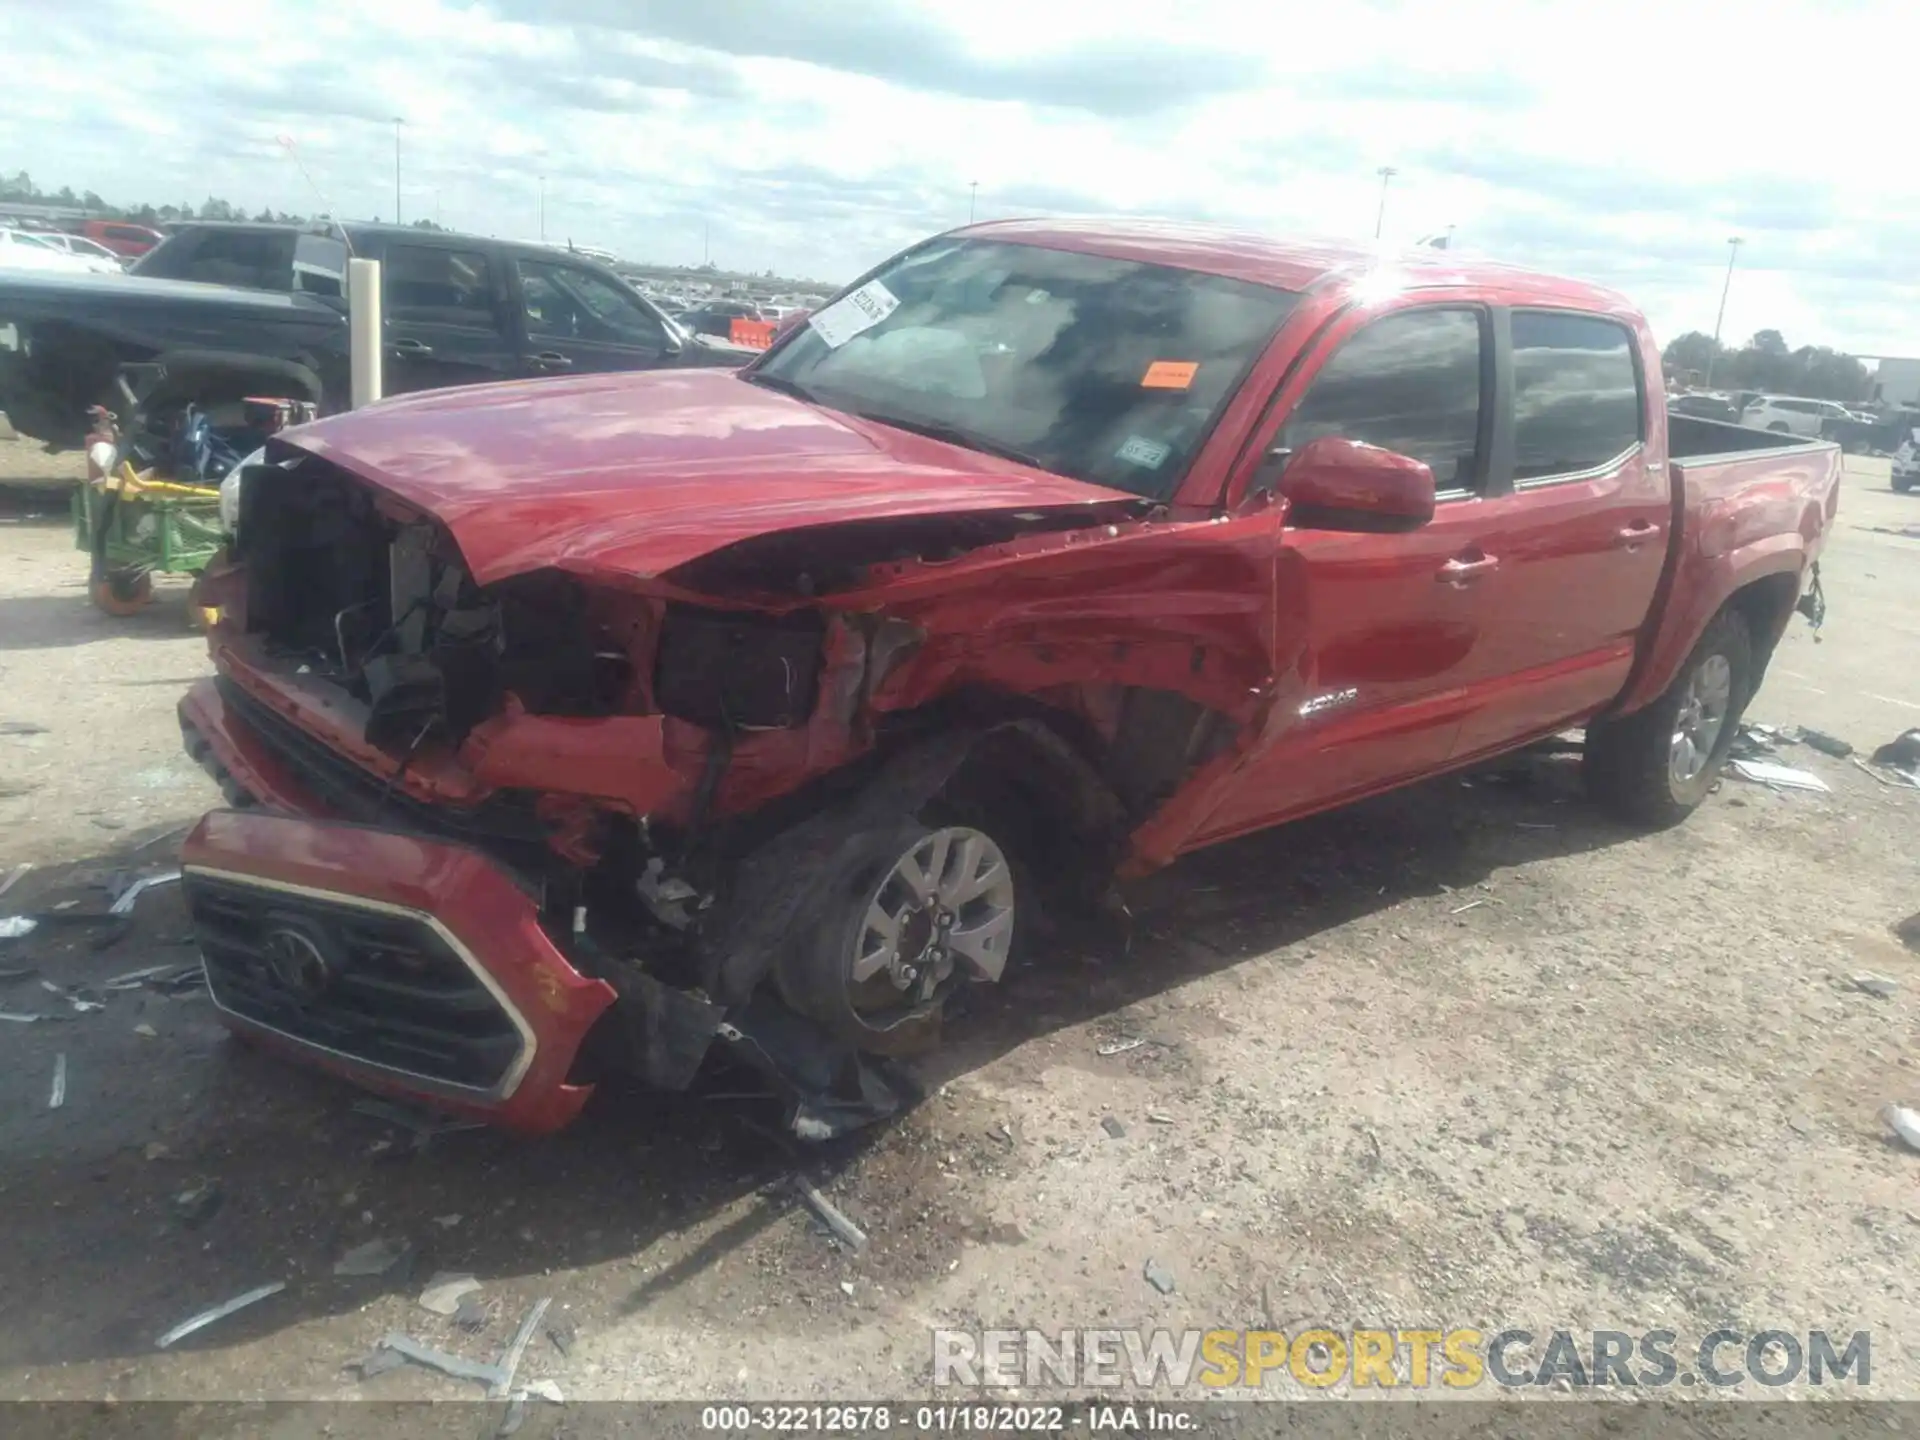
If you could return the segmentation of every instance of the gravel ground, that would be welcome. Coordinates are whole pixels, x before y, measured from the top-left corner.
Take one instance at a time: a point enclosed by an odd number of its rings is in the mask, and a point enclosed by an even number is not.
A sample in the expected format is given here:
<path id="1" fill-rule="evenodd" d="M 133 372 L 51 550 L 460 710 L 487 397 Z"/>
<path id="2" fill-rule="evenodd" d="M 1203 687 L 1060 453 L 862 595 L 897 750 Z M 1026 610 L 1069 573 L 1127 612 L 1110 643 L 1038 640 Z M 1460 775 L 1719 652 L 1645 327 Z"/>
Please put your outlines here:
<path id="1" fill-rule="evenodd" d="M 1614 827 L 1579 803 L 1568 759 L 1542 756 L 1501 777 L 1451 778 L 1194 857 L 1141 888 L 1131 953 L 1047 956 L 974 1005 L 924 1071 L 932 1098 L 891 1128 L 802 1157 L 809 1172 L 873 1237 L 858 1257 L 836 1248 L 779 1183 L 793 1171 L 754 1103 L 604 1092 L 569 1133 L 533 1144 L 481 1131 L 440 1136 L 418 1154 L 392 1126 L 352 1111 L 355 1092 L 226 1041 L 204 999 L 125 990 L 67 1024 L 6 1025 L 0 1067 L 0 1295 L 0 1363 L 5 1393 L 30 1398 L 456 1397 L 475 1389 L 413 1367 L 361 1382 L 347 1369 L 388 1329 L 489 1360 L 538 1296 L 576 1330 L 567 1352 L 541 1337 L 524 1367 L 576 1397 L 866 1397 L 926 1392 L 932 1327 L 1403 1325 L 1642 1330 L 1871 1330 L 1873 1397 L 1919 1399 L 1920 1158 L 1888 1141 L 1874 1112 L 1890 1099 L 1920 1106 L 1913 1036 L 1920 968 L 1889 927 L 1920 908 L 1912 855 L 1919 797 L 1799 745 L 1779 757 L 1825 777 L 1832 794 L 1779 793 L 1730 779 L 1685 827 L 1649 838 Z M 206 663 L 176 586 L 132 622 L 93 614 L 63 516 L 29 519 L 37 460 L 0 449 L 0 715 L 46 731 L 0 738 L 0 865 L 36 863 L 0 909 L 100 906 L 110 873 L 167 857 L 166 832 L 214 799 L 178 753 L 173 700 Z M 1890 493 L 1883 461 L 1853 473 L 1827 566 L 1832 615 L 1820 645 L 1796 622 L 1753 718 L 1820 727 L 1869 750 L 1920 719 L 1920 527 L 1920 501 Z M 0 948 L 0 962 L 72 984 L 191 957 L 176 895 L 144 898 L 131 934 L 67 922 Z M 485 1321 L 472 1335 L 414 1303 L 423 1278 L 442 1268 L 480 1277 Z M 286 1291 L 164 1353 L 153 1339 L 187 1313 L 275 1279 Z M 336 1278 L 340 1254 L 375 1237 L 413 1247 L 403 1272 Z M 0 1008 L 52 1012 L 63 1005 L 31 976 L 0 984 Z M 216 1215 L 189 1225 L 174 1197 L 209 1181 L 222 1198 Z M 57 1055 L 68 1057 L 64 1106 L 46 1108 Z M 1866 969 L 1897 982 L 1890 999 L 1851 986 Z M 1151 1258 L 1176 1281 L 1165 1295 L 1142 1279 Z"/>

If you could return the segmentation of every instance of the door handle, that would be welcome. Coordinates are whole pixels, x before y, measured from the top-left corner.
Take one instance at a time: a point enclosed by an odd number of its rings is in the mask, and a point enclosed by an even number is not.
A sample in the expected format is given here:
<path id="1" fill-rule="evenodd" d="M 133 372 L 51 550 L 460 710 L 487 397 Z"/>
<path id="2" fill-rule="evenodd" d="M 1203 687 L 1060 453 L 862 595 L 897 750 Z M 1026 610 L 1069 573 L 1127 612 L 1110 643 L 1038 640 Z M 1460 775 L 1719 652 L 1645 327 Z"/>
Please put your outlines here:
<path id="1" fill-rule="evenodd" d="M 1458 588 L 1471 583 L 1496 570 L 1499 562 L 1496 557 L 1482 555 L 1472 559 L 1456 558 L 1445 563 L 1437 573 L 1436 579 Z"/>
<path id="2" fill-rule="evenodd" d="M 432 355 L 432 347 L 424 342 L 414 338 L 409 337 L 398 339 L 392 342 L 388 349 L 399 358 L 422 358 Z"/>
<path id="3" fill-rule="evenodd" d="M 1638 548 L 1640 544 L 1657 537 L 1663 528 L 1658 524 L 1642 520 L 1626 526 L 1617 532 L 1617 543 L 1630 551 Z"/>
<path id="4" fill-rule="evenodd" d="M 532 364 L 543 369 L 566 369 L 573 367 L 574 361 L 569 357 L 554 351 L 539 352 L 531 357 Z"/>

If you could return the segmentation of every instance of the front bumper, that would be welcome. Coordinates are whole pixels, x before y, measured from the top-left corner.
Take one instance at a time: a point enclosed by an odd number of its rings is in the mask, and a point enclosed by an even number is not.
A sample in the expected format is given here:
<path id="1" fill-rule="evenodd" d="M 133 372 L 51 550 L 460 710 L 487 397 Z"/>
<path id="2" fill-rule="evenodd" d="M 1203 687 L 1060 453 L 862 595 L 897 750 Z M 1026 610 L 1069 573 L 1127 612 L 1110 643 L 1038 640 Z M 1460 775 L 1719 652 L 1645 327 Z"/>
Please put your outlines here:
<path id="1" fill-rule="evenodd" d="M 530 1134 L 557 1130 L 575 1117 L 592 1091 L 568 1079 L 585 1034 L 616 997 L 611 987 L 576 970 L 541 927 L 536 901 L 497 863 L 467 846 L 345 823 L 248 811 L 215 811 L 204 817 L 182 846 L 185 894 L 208 967 L 210 990 L 224 1023 L 236 1032 L 367 1086 Z"/>

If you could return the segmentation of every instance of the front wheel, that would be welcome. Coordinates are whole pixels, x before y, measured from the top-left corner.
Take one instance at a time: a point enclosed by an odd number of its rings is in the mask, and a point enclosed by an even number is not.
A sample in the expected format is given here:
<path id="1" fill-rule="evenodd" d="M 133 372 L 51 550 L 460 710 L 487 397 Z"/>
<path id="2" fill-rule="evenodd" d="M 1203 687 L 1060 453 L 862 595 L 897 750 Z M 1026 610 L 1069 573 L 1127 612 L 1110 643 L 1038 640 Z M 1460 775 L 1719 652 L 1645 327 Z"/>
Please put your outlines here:
<path id="1" fill-rule="evenodd" d="M 1751 632 L 1740 614 L 1724 610 L 1710 624 L 1667 691 L 1645 708 L 1621 719 L 1597 721 L 1588 730 L 1582 771 L 1590 797 L 1623 818 L 1645 827 L 1662 828 L 1684 819 L 1710 792 L 1737 732 L 1741 715 L 1756 686 Z"/>
<path id="2" fill-rule="evenodd" d="M 151 572 L 118 570 L 108 572 L 90 582 L 89 593 L 93 604 L 105 613 L 119 618 L 138 614 L 153 599 Z"/>
<path id="3" fill-rule="evenodd" d="M 1897 493 L 1909 493 L 1915 486 L 1915 477 L 1911 474 L 1893 474 L 1891 481 L 1891 488 Z"/>
<path id="4" fill-rule="evenodd" d="M 841 852 L 823 886 L 817 922 L 804 930 L 776 970 L 776 982 L 786 1002 L 858 1049 L 878 1054 L 899 1054 L 923 1048 L 937 1040 L 939 1015 L 951 993 L 966 983 L 999 981 L 1012 943 L 1016 908 L 1013 869 L 1002 846 L 986 831 L 962 823 L 934 828 L 905 820 L 897 826 L 859 836 Z"/>

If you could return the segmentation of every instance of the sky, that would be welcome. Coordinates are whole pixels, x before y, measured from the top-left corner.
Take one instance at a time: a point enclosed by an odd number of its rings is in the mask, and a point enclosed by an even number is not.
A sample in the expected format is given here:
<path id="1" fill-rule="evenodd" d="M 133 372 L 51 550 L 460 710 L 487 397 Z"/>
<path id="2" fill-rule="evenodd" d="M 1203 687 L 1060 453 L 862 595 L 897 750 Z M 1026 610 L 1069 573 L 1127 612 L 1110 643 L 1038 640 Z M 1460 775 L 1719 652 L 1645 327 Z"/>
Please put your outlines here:
<path id="1" fill-rule="evenodd" d="M 1640 302 L 1661 338 L 1714 327 L 1733 236 L 1742 238 L 1722 335 L 1731 344 L 1762 328 L 1865 355 L 1920 355 L 1920 164 L 1915 161 L 1920 5 L 1891 3 L 1544 3 L 1185 0 L 74 0 L 0 0 L 0 170 L 126 202 L 198 202 L 213 194 L 248 207 L 394 218 L 395 116 L 400 116 L 400 217 L 521 239 L 545 234 L 644 261 L 700 263 L 843 281 L 923 235 L 986 217 L 1068 213 L 1160 215 L 1273 232 L 1371 236 L 1379 219 L 1382 167 L 1391 167 L 1382 234 L 1401 243 L 1453 226 L 1458 249 L 1614 285 Z"/>

